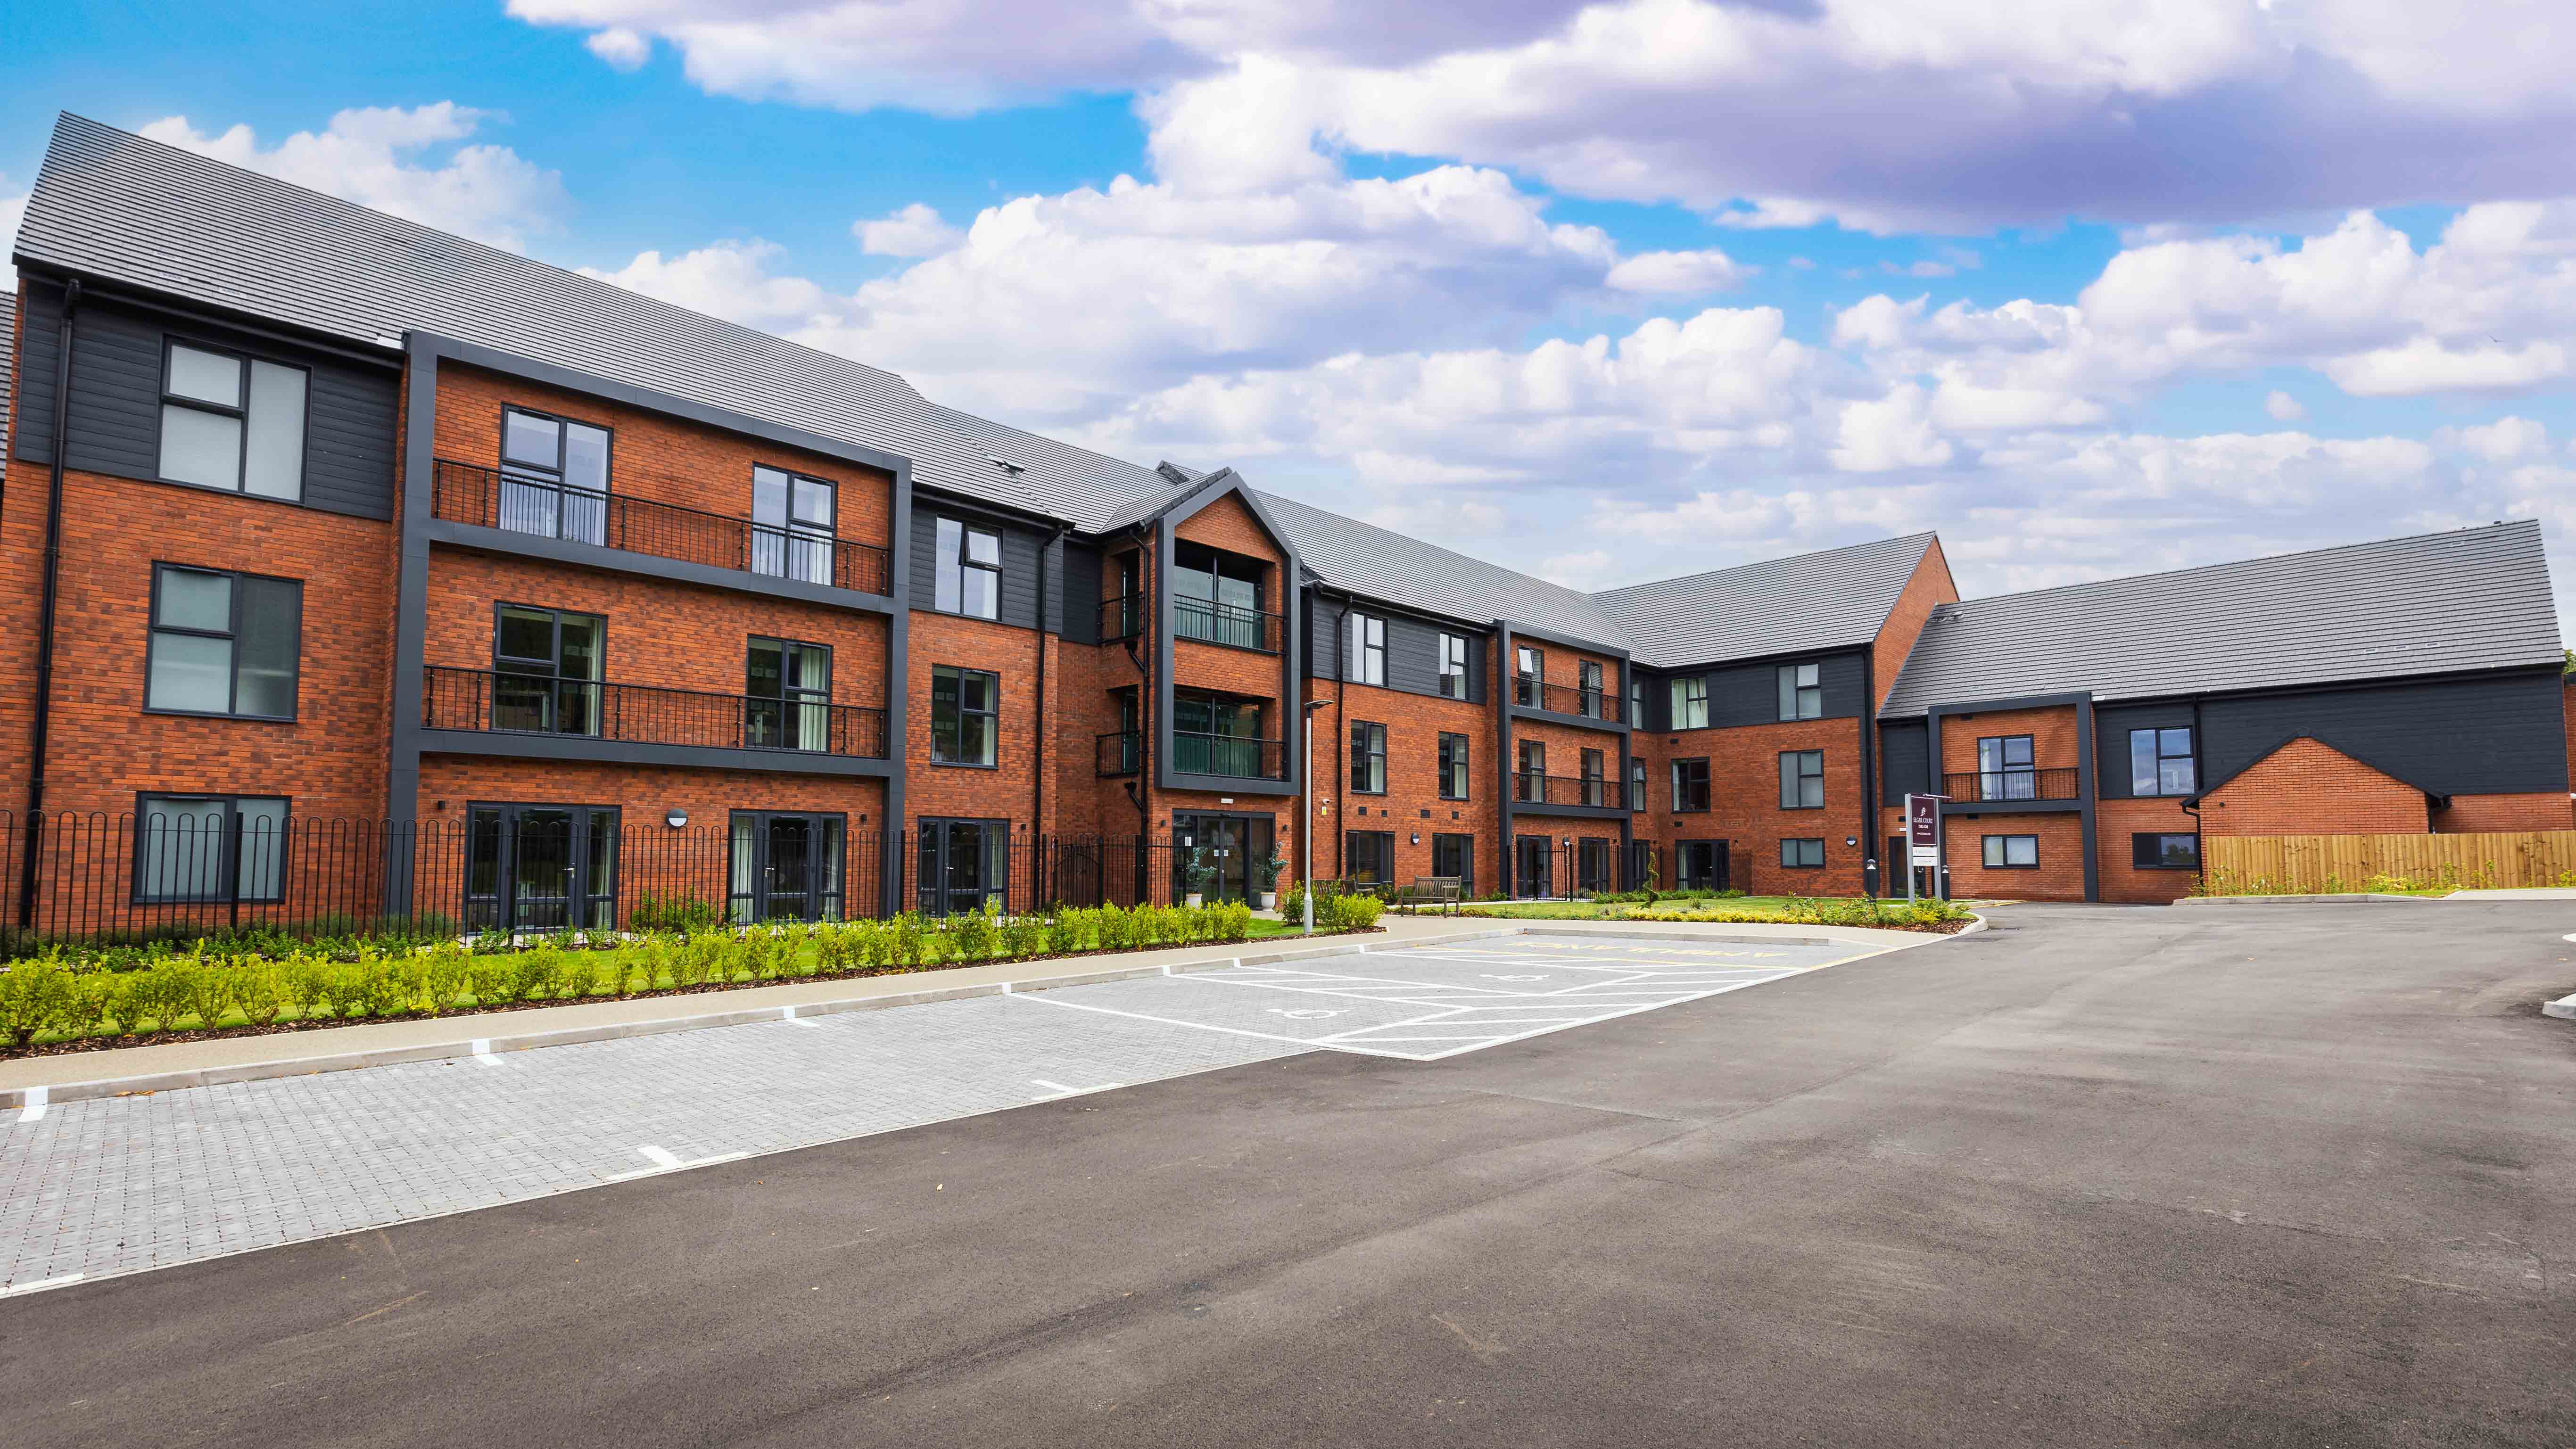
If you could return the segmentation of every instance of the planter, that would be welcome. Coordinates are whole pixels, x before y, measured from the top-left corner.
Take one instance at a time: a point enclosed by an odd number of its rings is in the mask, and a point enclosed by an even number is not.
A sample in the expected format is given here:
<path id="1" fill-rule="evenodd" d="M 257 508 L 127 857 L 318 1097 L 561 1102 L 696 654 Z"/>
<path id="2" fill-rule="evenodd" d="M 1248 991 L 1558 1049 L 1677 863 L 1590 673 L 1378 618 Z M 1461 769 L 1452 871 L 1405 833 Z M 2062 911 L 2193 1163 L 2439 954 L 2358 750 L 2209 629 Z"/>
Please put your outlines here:
<path id="1" fill-rule="evenodd" d="M 1185 897 L 1187 906 L 1192 909 L 1200 909 L 1203 904 L 1203 893 L 1198 891 L 1188 891 Z"/>
<path id="2" fill-rule="evenodd" d="M 1252 892 L 1253 898 L 1253 905 L 1256 910 L 1267 911 L 1273 908 L 1274 897 L 1272 892 L 1267 890 Z"/>

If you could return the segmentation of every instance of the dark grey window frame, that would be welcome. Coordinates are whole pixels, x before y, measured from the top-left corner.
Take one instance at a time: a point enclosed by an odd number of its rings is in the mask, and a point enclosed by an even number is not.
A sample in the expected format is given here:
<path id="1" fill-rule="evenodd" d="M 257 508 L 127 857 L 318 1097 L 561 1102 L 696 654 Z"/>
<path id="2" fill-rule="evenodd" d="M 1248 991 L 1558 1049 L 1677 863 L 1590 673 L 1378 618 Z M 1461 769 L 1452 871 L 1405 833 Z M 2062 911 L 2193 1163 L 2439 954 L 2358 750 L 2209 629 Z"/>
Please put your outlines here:
<path id="1" fill-rule="evenodd" d="M 153 413 L 154 481 L 208 492 L 302 506 L 309 478 L 312 437 L 313 369 L 308 365 L 248 353 L 237 347 L 207 342 L 185 333 L 164 333 L 161 366 L 157 383 L 158 403 Z M 290 498 L 250 491 L 248 474 L 251 427 L 250 394 L 253 363 L 257 362 L 300 372 L 305 376 L 303 417 L 301 421 L 294 495 Z M 242 426 L 236 485 L 230 488 L 169 477 L 159 472 L 164 408 L 178 406 L 236 419 Z M 231 358 L 241 365 L 238 403 L 230 408 L 170 391 L 172 350 L 178 347 Z"/>
<path id="2" fill-rule="evenodd" d="M 1673 677 L 1668 684 L 1672 694 L 1669 727 L 1673 731 L 1708 728 L 1711 715 L 1707 675 L 1688 675 Z M 1691 705 L 1696 705 L 1697 723 L 1690 722 L 1689 715 Z M 1697 698 L 1691 698 L 1695 688 Z"/>
<path id="3" fill-rule="evenodd" d="M 608 684 L 608 614 L 497 598 L 492 606 L 492 682 L 493 718 L 497 721 L 503 675 L 524 680 L 544 680 L 548 686 L 549 710 L 557 725 L 545 731 L 505 731 L 496 723 L 491 727 L 500 732 L 557 734 L 581 738 L 598 738 L 603 731 Z M 503 668 L 505 659 L 534 663 L 534 656 L 504 656 L 501 651 L 503 612 L 512 608 L 548 614 L 552 620 L 550 673 L 543 675 Z M 585 680 L 562 674 L 562 620 L 568 615 L 597 621 L 598 677 Z M 590 684 L 587 700 L 590 728 L 576 731 L 561 728 L 565 684 Z M 595 808 L 539 805 L 535 808 Z"/>
<path id="4" fill-rule="evenodd" d="M 1633 812 L 1645 811 L 1648 780 L 1646 763 L 1643 758 L 1632 755 L 1629 762 L 1629 793 L 1628 808 Z"/>
<path id="5" fill-rule="evenodd" d="M 579 890 L 567 901 L 564 930 L 613 929 L 625 870 L 622 807 L 613 805 L 494 800 L 467 801 L 464 852 L 466 871 L 458 899 L 469 921 L 474 914 L 474 903 L 486 898 L 471 894 L 472 858 L 475 847 L 474 818 L 480 810 L 500 811 L 500 837 L 508 841 L 510 880 L 495 878 L 501 893 L 491 898 L 496 917 L 508 914 L 509 891 L 517 872 L 516 847 L 525 837 L 518 833 L 518 813 L 527 810 L 562 810 L 573 816 L 566 847 L 573 857 Z M 610 844 L 609 891 L 604 895 L 597 890 L 584 847 L 602 833 L 591 817 L 603 814 L 609 819 L 605 832 Z M 585 923 L 590 905 L 605 900 L 607 926 L 595 927 Z M 507 928 L 514 931 L 543 929 L 510 921 Z"/>
<path id="6" fill-rule="evenodd" d="M 1472 764 L 1471 736 L 1462 733 L 1442 732 L 1437 737 L 1438 798 L 1450 801 L 1465 801 L 1471 798 Z"/>
<path id="7" fill-rule="evenodd" d="M 1580 779 L 1584 796 L 1582 803 L 1589 807 L 1606 808 L 1606 754 L 1601 748 L 1582 748 L 1578 762 Z"/>
<path id="8" fill-rule="evenodd" d="M 1001 618 L 1005 552 L 1003 534 L 997 528 L 981 527 L 965 519 L 943 514 L 933 518 L 934 562 L 930 611 L 957 617 L 997 621 Z M 972 613 L 964 608 L 965 575 L 968 570 L 989 573 L 993 614 Z M 941 526 L 954 524 L 959 530 L 956 557 L 950 558 L 936 547 Z M 939 605 L 942 579 L 952 569 L 956 570 L 958 607 L 950 608 Z M 994 562 L 988 565 L 971 561 L 973 539 L 978 536 L 992 539 Z"/>
<path id="9" fill-rule="evenodd" d="M 1821 750 L 1780 751 L 1781 798 L 1779 807 L 1783 810 L 1820 810 L 1825 808 L 1824 767 L 1825 751 Z M 1811 780 L 1815 801 L 1807 804 L 1803 798 L 1808 793 Z M 1793 779 L 1799 799 L 1791 799 Z M 1790 765 L 1793 759 L 1796 763 L 1794 776 Z M 1807 767 L 1811 760 L 1814 766 L 1812 773 Z"/>
<path id="10" fill-rule="evenodd" d="M 750 524 L 747 560 L 762 576 L 798 579 L 830 585 L 836 573 L 840 488 L 838 481 L 772 464 L 756 462 L 752 465 L 751 500 L 745 515 Z M 797 518 L 796 499 L 798 484 L 810 484 L 829 490 L 833 523 L 823 528 Z M 786 479 L 784 521 L 772 525 L 759 521 L 759 475 L 766 470 Z M 797 572 L 794 544 L 800 540 L 820 547 L 823 578 L 817 581 Z M 774 538 L 778 565 L 775 569 L 761 567 L 764 538 Z"/>
<path id="11" fill-rule="evenodd" d="M 1784 837 L 1779 840 L 1780 862 L 1782 869 L 1822 869 L 1825 864 L 1825 840 L 1819 837 Z M 1792 859 L 1792 847 L 1813 846 L 1815 859 L 1811 860 Z M 1802 855 L 1806 853 L 1802 850 L 1795 853 Z"/>
<path id="12" fill-rule="evenodd" d="M 2034 834 L 1988 834 L 1981 837 L 1981 861 L 1983 869 L 2000 870 L 2038 869 L 2040 865 L 2039 856 L 2039 837 Z M 2014 862 L 2009 859 L 2011 842 L 2029 841 L 2031 858 L 2025 862 Z"/>
<path id="13" fill-rule="evenodd" d="M 827 748 L 831 732 L 830 707 L 833 702 L 833 682 L 837 667 L 832 645 L 777 636 L 752 634 L 746 636 L 744 697 L 746 701 L 743 739 L 750 740 L 750 700 L 775 700 L 779 703 L 782 722 L 788 710 L 821 705 L 825 711 L 825 743 L 816 745 L 775 746 L 782 749 L 815 750 Z M 786 649 L 819 649 L 823 656 L 825 682 L 819 689 L 810 685 L 788 686 L 782 669 L 779 695 L 766 695 L 753 692 L 750 660 L 753 649 L 764 642 Z M 762 812 L 765 813 L 802 814 L 813 812 Z"/>
<path id="14" fill-rule="evenodd" d="M 767 853 L 767 828 L 772 821 L 783 819 L 804 820 L 817 827 L 827 822 L 837 823 L 840 856 L 837 885 L 828 892 L 808 886 L 804 922 L 849 920 L 850 854 L 851 839 L 847 812 L 736 808 L 728 811 L 726 841 L 726 920 L 733 925 L 758 924 L 780 919 L 776 914 L 755 914 L 744 920 L 737 920 L 734 913 L 736 901 L 744 899 L 732 889 L 736 868 L 734 826 L 747 817 L 753 821 L 754 882 L 748 899 L 754 903 L 765 901 L 769 893 L 760 875 Z M 834 907 L 831 915 L 822 914 L 822 904 L 827 895 Z"/>
<path id="15" fill-rule="evenodd" d="M 2135 728 L 2128 731 L 2132 798 L 2186 798 L 2196 793 L 2198 780 L 2196 731 L 2188 725 Z M 2140 735 L 2153 736 L 2156 789 L 2141 792 L 2137 787 L 2138 745 Z M 2163 767 L 2168 760 L 2181 760 L 2190 766 L 2192 778 L 2190 786 L 2180 790 L 2162 789 Z M 2180 733 L 2186 740 L 2185 750 L 2179 755 L 2165 753 L 2164 736 Z"/>
<path id="16" fill-rule="evenodd" d="M 934 664 L 932 669 L 931 702 L 928 741 L 929 762 L 943 768 L 996 770 L 1000 768 L 1000 675 L 997 671 L 977 669 L 969 666 Z M 971 714 L 987 719 L 987 740 L 992 746 L 993 759 L 989 761 L 952 760 L 940 758 L 939 709 L 937 679 L 942 670 L 959 676 L 961 686 L 957 693 L 958 734 L 962 736 L 964 719 Z M 967 710 L 964 703 L 963 677 L 976 674 L 989 681 L 990 709 L 978 711 Z"/>
<path id="17" fill-rule="evenodd" d="M 289 872 L 284 858 L 292 843 L 292 796 L 173 790 L 137 791 L 128 893 L 132 904 L 270 904 L 283 902 L 285 879 Z M 146 895 L 143 889 L 150 836 L 150 803 L 154 801 L 221 802 L 227 807 L 221 841 L 224 854 L 217 877 L 224 883 L 223 893 L 211 895 Z M 281 866 L 277 873 L 276 894 L 248 895 L 239 894 L 239 862 L 234 853 L 242 832 L 238 814 L 244 801 L 277 802 L 285 807 L 279 828 Z"/>
<path id="18" fill-rule="evenodd" d="M 1522 707 L 1543 708 L 1545 675 L 1545 651 L 1530 644 L 1516 644 L 1513 663 L 1514 702 Z"/>
<path id="19" fill-rule="evenodd" d="M 570 429 L 577 426 L 601 433 L 606 439 L 597 505 L 602 533 L 599 543 L 605 545 L 608 500 L 613 494 L 617 430 L 611 425 L 506 401 L 501 405 L 495 451 L 497 488 L 504 488 L 514 476 L 533 486 L 553 488 L 555 497 L 554 530 L 549 534 L 513 529 L 533 537 L 550 537 L 577 542 L 594 542 L 566 531 L 571 494 L 591 492 L 587 486 L 570 483 L 567 469 Z M 554 423 L 557 429 L 555 460 L 551 466 L 513 460 L 509 452 L 509 419 L 515 413 Z M 497 518 L 508 518 L 506 494 L 496 497 Z"/>
<path id="20" fill-rule="evenodd" d="M 1587 717 L 1604 718 L 1602 702 L 1605 697 L 1605 673 L 1603 665 L 1597 660 L 1578 659 L 1578 695 L 1582 711 Z"/>
<path id="21" fill-rule="evenodd" d="M 1463 700 L 1470 698 L 1472 693 L 1472 679 L 1468 637 L 1443 631 L 1437 635 L 1439 691 L 1442 697 Z"/>
<path id="22" fill-rule="evenodd" d="M 1345 682 L 1384 687 L 1386 678 L 1386 617 L 1354 610 L 1346 618 L 1341 645 L 1344 655 L 1342 677 Z"/>
<path id="23" fill-rule="evenodd" d="M 1516 741 L 1513 798 L 1524 803 L 1542 803 L 1545 797 L 1546 749 L 1544 741 L 1524 738 Z M 1536 794 L 1531 793 L 1533 786 L 1534 781 Z"/>
<path id="24" fill-rule="evenodd" d="M 1806 662 L 1777 666 L 1779 721 L 1786 722 L 1819 719 L 1823 717 L 1823 707 L 1820 662 Z"/>
<path id="25" fill-rule="evenodd" d="M 294 723 L 300 716 L 302 580 L 284 577 L 157 560 L 153 563 L 147 610 L 147 645 L 143 676 L 144 713 L 168 716 Z M 238 709 L 242 594 L 237 581 L 246 579 L 291 585 L 295 592 L 295 629 L 291 656 L 295 665 L 289 692 L 294 704 L 285 715 L 246 713 Z M 221 637 L 233 644 L 230 695 L 233 707 L 217 712 L 173 708 L 151 704 L 152 667 L 158 650 L 158 637 L 165 633 L 189 637 Z M 224 576 L 237 582 L 232 591 L 228 628 L 224 633 L 159 624 L 163 572 L 173 570 Z"/>
<path id="26" fill-rule="evenodd" d="M 1454 849 L 1460 853 L 1463 869 L 1457 873 L 1461 884 L 1461 896 L 1471 898 L 1474 894 L 1474 861 L 1476 836 L 1471 833 L 1442 832 L 1431 835 L 1433 875 L 1439 875 L 1440 858 L 1444 849 Z"/>
<path id="27" fill-rule="evenodd" d="M 1672 760 L 1670 769 L 1674 813 L 1704 813 L 1710 810 L 1713 794 L 1710 761 L 1707 757 L 1691 757 Z M 1685 767 L 1697 766 L 1696 795 L 1697 803 L 1688 803 L 1692 797 L 1685 792 Z"/>
<path id="28" fill-rule="evenodd" d="M 2202 866 L 2200 836 L 2193 832 L 2133 832 L 2131 836 L 2132 846 L 2132 868 L 2142 870 L 2188 870 L 2196 873 Z M 2164 858 L 2164 841 L 2185 840 L 2191 842 L 2191 860 L 2186 863 L 2176 863 Z M 2144 845 L 2149 841 L 2158 842 L 2151 853 Z"/>
<path id="29" fill-rule="evenodd" d="M 1350 723 L 1350 792 L 1356 794 L 1383 795 L 1388 792 L 1387 745 L 1389 732 L 1383 722 L 1356 720 Z M 1362 783 L 1362 773 L 1364 768 L 1374 783 Z"/>
<path id="30" fill-rule="evenodd" d="M 1395 832 L 1370 830 L 1345 830 L 1343 869 L 1343 878 L 1347 880 L 1360 880 L 1383 885 L 1392 885 L 1394 878 Z M 1353 873 L 1351 862 L 1352 843 L 1364 839 L 1373 840 L 1382 852 L 1383 871 L 1378 875 L 1363 878 Z"/>

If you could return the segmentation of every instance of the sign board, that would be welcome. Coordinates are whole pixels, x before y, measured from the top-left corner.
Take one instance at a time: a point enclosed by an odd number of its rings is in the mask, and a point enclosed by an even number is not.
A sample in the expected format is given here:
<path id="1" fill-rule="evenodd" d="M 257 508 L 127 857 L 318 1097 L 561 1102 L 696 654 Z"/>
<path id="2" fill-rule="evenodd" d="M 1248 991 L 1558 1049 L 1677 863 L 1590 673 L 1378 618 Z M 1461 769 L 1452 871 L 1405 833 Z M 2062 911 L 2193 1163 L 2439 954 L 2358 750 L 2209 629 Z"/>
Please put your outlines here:
<path id="1" fill-rule="evenodd" d="M 1938 867 L 1941 863 L 1941 851 L 1939 845 L 1910 847 L 1911 865 L 1918 867 Z"/>
<path id="2" fill-rule="evenodd" d="M 1940 808 L 1946 797 L 1938 795 L 1909 793 L 1904 798 L 1908 852 L 1907 893 L 1910 902 L 1918 896 L 1915 869 L 1930 868 L 1937 871 L 1942 867 L 1941 822 Z"/>

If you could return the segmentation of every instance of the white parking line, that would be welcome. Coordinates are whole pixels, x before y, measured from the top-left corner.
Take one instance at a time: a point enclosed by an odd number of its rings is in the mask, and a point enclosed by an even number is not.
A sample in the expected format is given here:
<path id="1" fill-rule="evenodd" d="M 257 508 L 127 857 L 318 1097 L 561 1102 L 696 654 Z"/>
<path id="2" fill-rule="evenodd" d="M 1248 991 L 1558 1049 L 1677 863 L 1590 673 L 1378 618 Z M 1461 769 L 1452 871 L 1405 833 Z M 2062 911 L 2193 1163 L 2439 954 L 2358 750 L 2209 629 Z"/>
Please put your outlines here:
<path id="1" fill-rule="evenodd" d="M 471 1044 L 471 1057 L 478 1065 L 495 1068 L 504 1065 L 492 1051 L 489 1039 L 474 1039 Z"/>
<path id="2" fill-rule="evenodd" d="M 38 1085 L 26 1089 L 18 1120 L 23 1123 L 30 1123 L 40 1120 L 46 1115 L 49 1092 L 48 1086 Z"/>
<path id="3" fill-rule="evenodd" d="M 782 1008 L 782 1019 L 788 1023 L 812 1029 L 820 1029 L 821 1023 L 815 1020 L 799 1016 L 795 1005 L 788 1005 Z"/>
<path id="4" fill-rule="evenodd" d="M 5 1297 L 33 1293 L 66 1286 L 82 1281 L 87 1274 L 80 1272 L 71 1273 L 34 1281 L 0 1287 L 0 1297 Z"/>
<path id="5" fill-rule="evenodd" d="M 1032 1099 L 1040 1102 L 1056 1100 L 1066 1097 L 1116 1089 L 1124 1084 L 1115 1082 L 1107 1083 L 1092 1087 L 1075 1087 L 1045 1079 L 1031 1079 L 1034 1084 L 1049 1089 L 1048 1094 Z"/>
<path id="6" fill-rule="evenodd" d="M 634 1150 L 654 1165 L 646 1168 L 605 1175 L 604 1181 L 619 1182 L 680 1170 L 718 1164 L 748 1157 L 748 1152 L 737 1151 L 689 1161 L 682 1160 L 675 1154 L 657 1145 L 643 1143 Z"/>

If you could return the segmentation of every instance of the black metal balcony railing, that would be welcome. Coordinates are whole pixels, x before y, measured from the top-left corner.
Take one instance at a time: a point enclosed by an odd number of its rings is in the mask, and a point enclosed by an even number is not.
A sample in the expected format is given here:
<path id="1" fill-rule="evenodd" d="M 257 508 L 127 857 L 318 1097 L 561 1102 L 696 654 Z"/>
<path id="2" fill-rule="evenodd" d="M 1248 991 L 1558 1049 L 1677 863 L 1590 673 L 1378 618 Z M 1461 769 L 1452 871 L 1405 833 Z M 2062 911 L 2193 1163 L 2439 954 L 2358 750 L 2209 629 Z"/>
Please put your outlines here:
<path id="1" fill-rule="evenodd" d="M 425 668 L 423 725 L 434 729 L 567 735 L 619 741 L 737 749 L 805 752 L 862 758 L 886 757 L 885 713 L 879 708 L 703 692 L 432 666 Z"/>
<path id="2" fill-rule="evenodd" d="M 1514 675 L 1515 702 L 1523 707 L 1543 709 L 1551 712 L 1614 722 L 1620 721 L 1624 713 L 1619 698 L 1612 691 L 1548 683 L 1529 675 Z"/>
<path id="3" fill-rule="evenodd" d="M 2051 768 L 2024 768 L 2017 767 L 1945 775 L 1943 793 L 1955 803 L 1987 803 L 2029 801 L 2065 801 L 2079 799 L 2079 770 L 2073 767 Z"/>
<path id="4" fill-rule="evenodd" d="M 1282 741 L 1249 737 L 1174 730 L 1171 742 L 1171 768 L 1179 772 L 1250 779 L 1283 779 L 1284 750 Z"/>
<path id="5" fill-rule="evenodd" d="M 1137 729 L 1102 733 L 1096 736 L 1096 774 L 1101 777 L 1108 777 L 1135 774 L 1141 769 L 1143 749 L 1143 733 Z"/>
<path id="6" fill-rule="evenodd" d="M 1526 804 L 1562 805 L 1617 809 L 1624 808 L 1625 794 L 1620 781 L 1609 778 L 1549 776 L 1526 772 L 1516 772 L 1513 777 L 1515 802 Z"/>
<path id="7" fill-rule="evenodd" d="M 890 589 L 888 550 L 800 527 L 780 527 L 700 510 L 505 473 L 497 469 L 440 459 L 434 468 L 432 514 L 439 519 L 587 543 L 666 558 L 881 595 Z"/>
<path id="8" fill-rule="evenodd" d="M 1115 642 L 1140 635 L 1144 632 L 1143 595 L 1129 594 L 1105 600 L 1101 605 L 1099 615 L 1100 637 L 1104 643 Z"/>
<path id="9" fill-rule="evenodd" d="M 1269 653 L 1280 652 L 1284 630 L 1283 615 L 1198 599 L 1177 596 L 1173 599 L 1174 637 Z"/>

